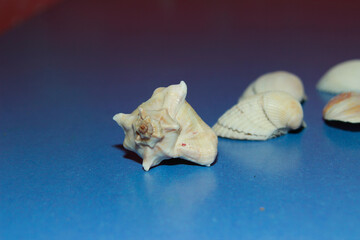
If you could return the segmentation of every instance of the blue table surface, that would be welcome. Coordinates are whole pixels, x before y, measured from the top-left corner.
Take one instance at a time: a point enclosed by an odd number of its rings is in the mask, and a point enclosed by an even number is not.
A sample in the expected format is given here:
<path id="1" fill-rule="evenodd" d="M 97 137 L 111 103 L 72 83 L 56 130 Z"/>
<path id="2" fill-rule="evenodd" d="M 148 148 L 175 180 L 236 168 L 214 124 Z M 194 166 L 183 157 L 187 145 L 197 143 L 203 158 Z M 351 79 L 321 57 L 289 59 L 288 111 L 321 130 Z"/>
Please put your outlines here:
<path id="1" fill-rule="evenodd" d="M 130 2 L 100 1 L 67 1 L 0 36 L 0 239 L 360 239 L 360 131 L 336 128 L 323 123 L 321 110 L 331 96 L 317 92 L 314 86 L 328 68 L 341 61 L 360 57 L 360 29 L 338 25 L 324 27 L 320 24 L 291 27 L 291 23 L 277 26 L 262 19 L 264 26 L 256 21 L 234 25 L 234 17 L 247 11 L 243 9 L 238 12 L 232 8 L 232 2 L 226 2 L 226 8 L 216 7 L 212 1 L 207 9 L 195 5 L 193 11 L 177 1 L 157 1 L 140 7 Z M 213 125 L 221 114 L 235 103 L 246 86 L 261 74 L 277 70 L 286 70 L 301 76 L 309 99 L 303 106 L 307 128 L 300 132 L 286 135 L 267 141 L 240 141 L 219 138 L 217 163 L 210 167 L 192 165 L 185 161 L 171 160 L 146 172 L 142 170 L 140 158 L 122 148 L 123 131 L 111 118 L 117 112 L 129 113 L 149 98 L 155 88 L 185 81 L 188 86 L 187 100 L 207 124 Z"/>

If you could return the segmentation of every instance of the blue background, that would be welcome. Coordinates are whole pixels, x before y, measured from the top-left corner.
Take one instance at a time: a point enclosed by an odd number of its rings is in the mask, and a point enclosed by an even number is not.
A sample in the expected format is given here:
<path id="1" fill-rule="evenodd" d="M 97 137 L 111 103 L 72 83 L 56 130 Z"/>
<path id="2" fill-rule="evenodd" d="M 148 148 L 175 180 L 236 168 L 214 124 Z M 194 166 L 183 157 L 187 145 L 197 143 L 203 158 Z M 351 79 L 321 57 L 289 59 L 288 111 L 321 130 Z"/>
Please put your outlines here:
<path id="1" fill-rule="evenodd" d="M 265 1 L 234 3 L 230 1 L 203 3 L 199 1 L 65 1 L 53 9 L 0 36 L 0 239 L 360 239 L 360 131 L 344 131 L 327 125 L 322 121 L 321 110 L 331 95 L 317 93 L 315 84 L 328 68 L 342 61 L 360 57 L 359 6 L 354 2 L 336 5 L 322 1 L 316 3 L 295 1 L 291 4 L 275 0 L 272 5 Z M 122 148 L 123 131 L 111 118 L 117 112 L 129 113 L 149 98 L 155 88 L 185 81 L 188 86 L 187 100 L 207 124 L 213 125 L 220 116 L 235 103 L 247 85 L 261 74 L 277 70 L 286 70 L 301 76 L 309 100 L 303 105 L 307 128 L 298 133 L 293 133 L 263 142 L 219 139 L 217 163 L 210 168 L 172 160 L 145 172 L 141 169 L 141 159 Z"/>

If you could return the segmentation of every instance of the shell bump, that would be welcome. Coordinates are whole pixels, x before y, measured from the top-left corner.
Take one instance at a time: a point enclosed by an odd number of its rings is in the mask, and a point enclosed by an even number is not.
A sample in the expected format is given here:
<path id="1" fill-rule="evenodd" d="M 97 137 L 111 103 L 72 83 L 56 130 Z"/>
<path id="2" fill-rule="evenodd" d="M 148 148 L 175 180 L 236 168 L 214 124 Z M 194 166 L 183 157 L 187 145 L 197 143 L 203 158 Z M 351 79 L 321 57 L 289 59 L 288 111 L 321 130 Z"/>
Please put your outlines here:
<path id="1" fill-rule="evenodd" d="M 292 96 L 300 102 L 305 101 L 306 97 L 303 84 L 299 77 L 289 72 L 283 71 L 276 71 L 268 73 L 262 75 L 249 85 L 244 92 L 240 98 L 239 101 L 244 98 L 261 93 L 269 91 L 282 91 L 286 92 Z"/>
<path id="2" fill-rule="evenodd" d="M 340 63 L 329 69 L 319 81 L 317 85 L 317 89 L 321 91 L 333 93 L 352 92 L 350 91 L 356 92 L 360 92 L 360 59 L 354 59 L 356 60 L 351 60 Z"/>

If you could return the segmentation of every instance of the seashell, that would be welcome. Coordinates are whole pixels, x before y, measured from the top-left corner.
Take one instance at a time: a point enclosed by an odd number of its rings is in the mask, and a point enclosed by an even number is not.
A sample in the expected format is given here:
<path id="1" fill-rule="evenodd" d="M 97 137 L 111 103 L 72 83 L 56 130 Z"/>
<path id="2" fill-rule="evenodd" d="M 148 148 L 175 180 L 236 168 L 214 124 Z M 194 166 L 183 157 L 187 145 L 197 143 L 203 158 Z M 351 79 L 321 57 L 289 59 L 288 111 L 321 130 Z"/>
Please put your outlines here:
<path id="1" fill-rule="evenodd" d="M 349 60 L 336 65 L 326 72 L 324 76 L 320 79 L 317 85 L 317 89 L 321 91 L 329 92 L 334 93 L 351 92 L 352 91 L 356 92 L 360 92 L 360 60 Z"/>
<path id="2" fill-rule="evenodd" d="M 261 93 L 243 99 L 222 115 L 213 127 L 213 129 L 218 136 L 228 138 L 236 139 L 259 140 L 265 140 L 285 134 L 290 130 L 294 130 L 300 128 L 303 122 L 303 111 L 299 102 L 290 95 L 284 92 L 276 91 Z"/>
<path id="3" fill-rule="evenodd" d="M 123 129 L 125 133 L 125 137 L 123 145 L 126 149 L 136 152 L 143 160 L 142 166 L 146 172 L 153 166 L 158 165 L 161 161 L 171 158 L 182 158 L 196 163 L 202 165 L 210 166 L 214 161 L 216 157 L 218 140 L 216 135 L 212 129 L 201 119 L 193 109 L 185 100 L 187 89 L 185 82 L 181 81 L 180 84 L 170 86 L 166 88 L 157 88 L 150 99 L 142 104 L 130 114 L 117 113 L 113 118 Z"/>
<path id="4" fill-rule="evenodd" d="M 323 109 L 323 118 L 326 120 L 333 121 L 331 120 L 353 123 L 360 123 L 360 93 L 351 92 L 347 92 L 338 95 L 331 99 Z"/>
<path id="5" fill-rule="evenodd" d="M 283 71 L 277 71 L 275 72 L 271 72 L 263 75 L 258 78 L 252 83 L 246 89 L 239 100 L 239 101 L 244 98 L 260 93 L 270 91 L 282 91 L 286 92 L 292 96 L 300 102 L 306 100 L 306 96 L 304 90 L 303 84 L 299 77 L 289 72 Z"/>

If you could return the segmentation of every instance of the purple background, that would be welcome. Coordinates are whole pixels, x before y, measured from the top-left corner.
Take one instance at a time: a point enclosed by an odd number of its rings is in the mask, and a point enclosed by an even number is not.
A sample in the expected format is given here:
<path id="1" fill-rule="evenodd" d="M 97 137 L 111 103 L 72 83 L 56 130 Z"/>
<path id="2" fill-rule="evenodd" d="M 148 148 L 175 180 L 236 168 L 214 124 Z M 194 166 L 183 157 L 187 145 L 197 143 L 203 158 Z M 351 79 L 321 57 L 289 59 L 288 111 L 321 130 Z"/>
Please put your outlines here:
<path id="1" fill-rule="evenodd" d="M 339 62 L 360 57 L 360 25 L 359 4 L 354 1 L 255 1 L 205 1 L 78 1 L 67 1 L 0 36 L 0 239 L 360 239 L 360 233 L 360 165 L 359 132 L 342 130 L 328 126 L 321 120 L 321 110 L 330 96 L 315 91 L 316 82 L 328 68 Z M 305 120 L 309 126 L 299 133 L 290 134 L 264 142 L 240 141 L 219 139 L 219 152 L 217 164 L 209 168 L 173 161 L 145 172 L 141 168 L 140 159 L 122 149 L 123 131 L 111 120 L 114 114 L 120 112 L 129 113 L 149 97 L 155 88 L 185 81 L 188 86 L 187 100 L 208 125 L 213 125 L 221 114 L 233 105 L 247 85 L 261 74 L 277 70 L 286 70 L 301 76 L 309 99 L 304 105 Z"/>

